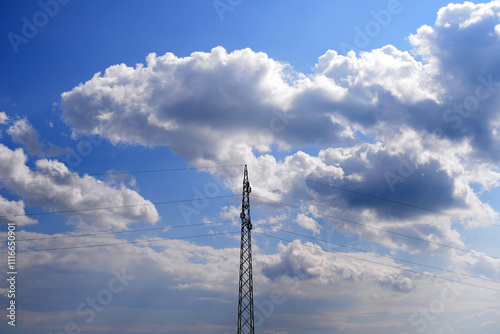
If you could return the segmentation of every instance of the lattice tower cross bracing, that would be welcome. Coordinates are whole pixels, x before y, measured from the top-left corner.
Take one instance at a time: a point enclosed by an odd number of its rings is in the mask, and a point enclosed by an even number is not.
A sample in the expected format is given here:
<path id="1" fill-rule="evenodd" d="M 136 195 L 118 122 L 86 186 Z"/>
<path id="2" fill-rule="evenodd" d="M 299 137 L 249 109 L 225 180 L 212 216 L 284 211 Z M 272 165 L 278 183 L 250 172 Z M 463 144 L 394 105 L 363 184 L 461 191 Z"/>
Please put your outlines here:
<path id="1" fill-rule="evenodd" d="M 251 190 L 248 178 L 247 166 L 245 165 L 244 171 L 243 186 L 242 211 L 240 215 L 241 221 L 241 235 L 240 258 L 239 281 L 238 317 L 238 334 L 254 334 L 254 314 L 253 291 L 252 264 L 251 237 L 251 232 L 252 226 L 250 216 L 250 201 L 249 197 Z"/>

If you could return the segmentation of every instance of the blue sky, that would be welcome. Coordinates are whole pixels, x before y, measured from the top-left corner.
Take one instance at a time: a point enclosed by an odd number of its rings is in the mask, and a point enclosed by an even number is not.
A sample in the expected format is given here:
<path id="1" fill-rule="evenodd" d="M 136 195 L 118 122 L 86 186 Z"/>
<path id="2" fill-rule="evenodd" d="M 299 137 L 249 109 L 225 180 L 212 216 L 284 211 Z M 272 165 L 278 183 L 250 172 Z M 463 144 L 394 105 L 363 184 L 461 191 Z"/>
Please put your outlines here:
<path id="1" fill-rule="evenodd" d="M 500 277 L 498 214 L 500 207 L 500 117 L 498 113 L 500 80 L 500 2 L 396 1 L 228 1 L 3 1 L 0 5 L 0 221 L 5 240 L 8 222 L 16 222 L 18 239 L 37 239 L 17 242 L 18 260 L 17 328 L 7 325 L 4 306 L 0 328 L 7 333 L 101 332 L 106 333 L 231 333 L 236 330 L 239 218 L 243 165 L 247 163 L 252 186 L 251 211 L 254 224 L 254 276 L 257 332 L 272 334 L 313 333 L 456 333 L 498 333 Z M 7 284 L 0 285 L 0 303 L 7 306 Z M 131 244 L 102 247 L 79 247 L 127 242 Z M 285 297 L 279 302 L 270 297 L 277 291 Z M 66 250 L 33 251 L 58 247 Z M 160 237 L 172 240 L 149 242 Z"/>

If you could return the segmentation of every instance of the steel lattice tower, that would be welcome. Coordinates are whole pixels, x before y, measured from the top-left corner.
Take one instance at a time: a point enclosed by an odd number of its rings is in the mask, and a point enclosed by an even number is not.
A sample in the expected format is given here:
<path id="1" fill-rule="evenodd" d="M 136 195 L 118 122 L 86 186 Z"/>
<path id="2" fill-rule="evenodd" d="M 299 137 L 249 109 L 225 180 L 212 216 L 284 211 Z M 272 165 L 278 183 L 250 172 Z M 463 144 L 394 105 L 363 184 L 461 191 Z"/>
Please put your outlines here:
<path id="1" fill-rule="evenodd" d="M 242 210 L 240 217 L 242 221 L 241 226 L 241 239 L 240 258 L 239 281 L 238 319 L 238 334 L 254 334 L 254 315 L 253 292 L 252 265 L 251 238 L 251 232 L 252 226 L 250 216 L 250 203 L 249 196 L 251 189 L 248 178 L 247 166 L 245 164 L 243 186 Z"/>

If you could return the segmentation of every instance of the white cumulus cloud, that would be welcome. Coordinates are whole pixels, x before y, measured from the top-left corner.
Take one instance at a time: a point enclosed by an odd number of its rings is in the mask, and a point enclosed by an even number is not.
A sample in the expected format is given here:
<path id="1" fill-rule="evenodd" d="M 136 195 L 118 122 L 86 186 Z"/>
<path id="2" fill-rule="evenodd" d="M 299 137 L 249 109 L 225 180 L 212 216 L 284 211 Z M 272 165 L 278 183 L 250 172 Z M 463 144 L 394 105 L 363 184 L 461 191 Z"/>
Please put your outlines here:
<path id="1" fill-rule="evenodd" d="M 95 228 L 125 228 L 128 224 L 139 221 L 154 223 L 160 219 L 158 213 L 150 201 L 144 199 L 135 191 L 129 189 L 122 185 L 118 187 L 113 187 L 93 177 L 86 175 L 81 177 L 77 174 L 72 172 L 62 163 L 56 160 L 41 159 L 35 162 L 36 170 L 31 170 L 26 164 L 27 158 L 22 149 L 12 150 L 0 143 L 0 173 L 3 177 L 0 182 L 10 190 L 22 198 L 28 205 L 39 206 L 49 210 L 58 211 L 77 211 L 64 213 L 72 223 Z M 86 209 L 116 207 L 111 209 L 103 210 L 85 210 Z"/>
<path id="2" fill-rule="evenodd" d="M 344 56 L 331 49 L 319 58 L 312 74 L 296 73 L 290 65 L 270 58 L 264 53 L 247 49 L 228 52 L 221 46 L 206 52 L 195 52 L 183 59 L 171 53 L 163 55 L 149 54 L 145 63 L 130 68 L 124 64 L 112 66 L 71 90 L 62 94 L 61 103 L 63 118 L 76 134 L 96 134 L 114 143 L 136 143 L 147 146 L 165 145 L 195 166 L 204 166 L 246 163 L 251 167 L 252 188 L 257 201 L 266 202 L 264 198 L 295 203 L 301 202 L 305 207 L 378 227 L 414 232 L 419 237 L 458 246 L 464 245 L 460 235 L 452 226 L 453 222 L 465 223 L 472 227 L 496 221 L 498 215 L 488 204 L 481 201 L 473 183 L 486 192 L 498 186 L 500 179 L 496 166 L 500 158 L 500 138 L 498 134 L 500 95 L 496 94 L 500 88 L 500 41 L 494 33 L 500 19 L 498 0 L 485 4 L 448 5 L 441 10 L 434 26 L 422 26 L 410 39 L 413 49 L 409 52 L 399 50 L 390 45 L 357 55 L 353 51 Z M 436 249 L 369 228 L 336 223 L 336 227 L 378 241 L 386 246 L 417 252 Z M 233 168 L 222 175 L 236 192 L 240 184 L 241 169 Z M 394 201 L 410 204 L 410 206 L 398 205 Z"/>
<path id="3" fill-rule="evenodd" d="M 14 222 L 15 224 L 20 226 L 25 225 L 36 224 L 37 221 L 25 215 L 24 209 L 25 205 L 23 200 L 15 201 L 10 201 L 0 196 L 0 225 L 3 225 L 9 222 Z"/>
<path id="4" fill-rule="evenodd" d="M 298 214 L 295 220 L 296 223 L 302 227 L 311 231 L 316 235 L 320 234 L 320 226 L 314 219 L 303 214 Z"/>

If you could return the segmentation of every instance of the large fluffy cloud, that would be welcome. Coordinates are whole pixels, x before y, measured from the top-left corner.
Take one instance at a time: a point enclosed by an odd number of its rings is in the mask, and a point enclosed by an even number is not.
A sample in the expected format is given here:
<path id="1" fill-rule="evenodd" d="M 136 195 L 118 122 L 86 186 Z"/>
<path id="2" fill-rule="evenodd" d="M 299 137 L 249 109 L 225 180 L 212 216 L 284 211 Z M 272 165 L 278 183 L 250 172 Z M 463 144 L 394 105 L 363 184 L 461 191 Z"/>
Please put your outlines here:
<path id="1" fill-rule="evenodd" d="M 411 39 L 413 55 L 390 46 L 357 55 L 351 52 L 344 56 L 330 50 L 319 58 L 312 74 L 295 73 L 289 65 L 269 58 L 265 53 L 245 49 L 228 53 L 223 47 L 216 47 L 210 53 L 196 52 L 182 59 L 170 53 L 161 56 L 149 54 L 146 65 L 139 64 L 134 68 L 123 64 L 112 66 L 62 96 L 63 117 L 76 134 L 96 133 L 114 143 L 137 143 L 143 145 L 167 145 L 189 163 L 200 166 L 247 163 L 254 168 L 252 178 L 255 194 L 276 200 L 304 203 L 307 208 L 432 240 L 462 248 L 464 240 L 452 226 L 455 221 L 468 222 L 470 226 L 484 225 L 495 220 L 498 213 L 480 200 L 472 184 L 486 190 L 496 187 L 500 179 L 497 169 L 500 125 L 498 88 L 500 79 L 498 53 L 500 40 L 495 32 L 500 20 L 499 1 L 486 4 L 449 5 L 440 11 L 434 27 L 423 26 Z M 435 248 L 358 225 L 336 224 L 337 228 L 375 239 L 387 246 L 416 251 Z M 233 169 L 224 175 L 235 190 L 240 184 L 240 170 Z M 393 199 L 410 205 L 403 206 L 379 198 Z M 316 154 L 300 152 L 309 150 L 312 146 Z M 328 188 L 321 184 L 333 184 L 337 188 Z M 276 154 L 285 157 L 277 161 Z"/>
<path id="2" fill-rule="evenodd" d="M 414 52 L 425 60 L 427 68 L 439 81 L 444 90 L 442 99 L 446 108 L 442 108 L 438 111 L 441 123 L 431 125 L 444 131 L 444 135 L 455 140 L 470 139 L 475 149 L 482 159 L 492 159 L 498 162 L 499 154 L 498 120 L 499 120 L 498 108 L 500 104 L 500 61 L 495 55 L 500 52 L 500 39 L 495 32 L 500 20 L 500 1 L 493 1 L 483 4 L 475 4 L 468 2 L 461 4 L 450 4 L 439 11 L 436 23 L 433 27 L 422 25 L 417 34 L 409 37 L 415 49 Z"/>
<path id="3" fill-rule="evenodd" d="M 123 185 L 113 187 L 104 182 L 87 175 L 81 177 L 77 174 L 69 171 L 64 164 L 55 160 L 40 159 L 36 161 L 36 171 L 31 170 L 26 164 L 27 158 L 22 149 L 12 150 L 0 143 L 0 173 L 2 177 L 0 182 L 16 195 L 21 197 L 23 201 L 17 202 L 15 210 L 7 208 L 7 204 L 12 207 L 13 203 L 4 201 L 2 206 L 3 210 L 2 215 L 7 216 L 11 214 L 24 214 L 23 209 L 24 201 L 31 206 L 39 206 L 51 211 L 70 211 L 64 213 L 72 223 L 87 227 L 111 229 L 116 228 L 124 228 L 131 223 L 141 221 L 152 223 L 159 221 L 159 215 L 152 203 L 141 197 L 137 192 L 127 188 Z M 84 209 L 105 208 L 110 207 L 114 209 L 85 211 Z M 25 224 L 31 222 L 28 218 L 18 218 Z"/>
<path id="4" fill-rule="evenodd" d="M 168 145 L 191 162 L 227 160 L 231 151 L 244 150 L 248 146 L 264 152 L 273 144 L 273 132 L 262 131 L 271 127 L 277 140 L 285 145 L 293 144 L 306 145 L 317 142 L 325 145 L 351 139 L 348 132 L 342 133 L 347 127 L 313 106 L 307 112 L 289 111 L 296 94 L 314 83 L 300 75 L 295 79 L 286 65 L 269 58 L 263 53 L 257 53 L 247 49 L 228 54 L 222 47 L 216 47 L 209 53 L 197 52 L 186 58 L 178 58 L 169 53 L 161 57 L 151 53 L 147 58 L 147 66 L 129 67 L 122 64 L 108 68 L 104 74 L 97 73 L 93 79 L 62 96 L 63 118 L 72 126 L 75 132 L 87 132 L 99 134 L 115 142 L 134 142 L 146 145 Z M 321 94 L 343 96 L 344 89 L 330 84 Z M 287 131 L 280 131 L 283 122 L 287 123 Z M 293 118 L 294 122 L 288 122 L 287 118 Z"/>

